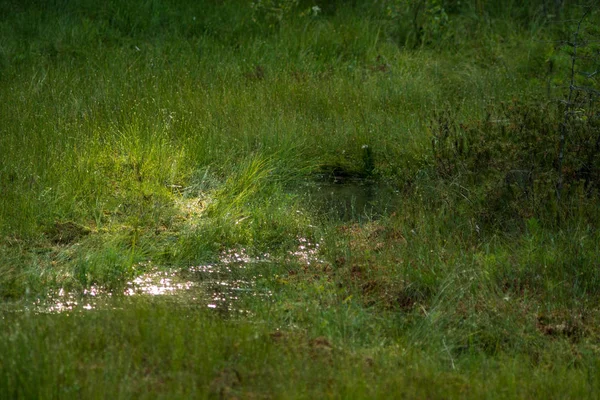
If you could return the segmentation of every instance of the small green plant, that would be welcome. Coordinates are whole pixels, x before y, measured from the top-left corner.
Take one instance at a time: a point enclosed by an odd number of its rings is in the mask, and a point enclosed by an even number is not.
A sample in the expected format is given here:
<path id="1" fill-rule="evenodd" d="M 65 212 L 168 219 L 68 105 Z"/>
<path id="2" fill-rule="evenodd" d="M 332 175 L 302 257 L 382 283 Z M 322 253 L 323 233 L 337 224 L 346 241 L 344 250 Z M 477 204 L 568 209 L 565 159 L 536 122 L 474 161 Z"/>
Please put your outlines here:
<path id="1" fill-rule="evenodd" d="M 449 17 L 444 6 L 444 0 L 396 0 L 391 2 L 388 6 L 387 12 L 388 16 L 394 23 L 403 25 L 406 21 L 410 21 L 411 25 L 405 39 L 405 44 L 411 44 L 416 47 L 436 43 L 443 37 L 449 22 Z"/>
<path id="2" fill-rule="evenodd" d="M 293 12 L 297 11 L 299 0 L 258 0 L 251 3 L 250 5 L 252 12 L 252 18 L 254 22 L 261 25 L 265 25 L 271 28 L 278 26 L 287 18 L 289 18 Z"/>

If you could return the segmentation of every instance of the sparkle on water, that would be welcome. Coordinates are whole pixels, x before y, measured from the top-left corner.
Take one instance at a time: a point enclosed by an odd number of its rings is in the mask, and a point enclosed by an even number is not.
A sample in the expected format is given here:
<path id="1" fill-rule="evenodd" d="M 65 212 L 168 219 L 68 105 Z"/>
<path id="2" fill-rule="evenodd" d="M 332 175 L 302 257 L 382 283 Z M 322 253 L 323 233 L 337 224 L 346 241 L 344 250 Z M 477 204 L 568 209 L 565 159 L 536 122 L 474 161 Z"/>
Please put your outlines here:
<path id="1" fill-rule="evenodd" d="M 190 290 L 197 284 L 194 282 L 181 280 L 175 272 L 171 271 L 152 271 L 138 277 L 127 283 L 127 287 L 124 292 L 124 295 L 128 296 L 141 295 L 148 295 L 155 296 L 176 294 L 179 291 Z"/>
<path id="2" fill-rule="evenodd" d="M 15 305 L 15 310 L 42 313 L 82 312 L 97 309 L 115 309 L 123 306 L 118 299 L 155 298 L 159 297 L 172 300 L 182 305 L 196 305 L 213 309 L 241 312 L 246 313 L 237 305 L 242 297 L 268 297 L 272 295 L 270 291 L 256 289 L 255 282 L 263 276 L 257 272 L 251 275 L 245 272 L 245 279 L 239 279 L 240 271 L 246 270 L 250 264 L 275 262 L 267 252 L 258 256 L 250 256 L 245 248 L 229 249 L 222 253 L 218 263 L 194 266 L 181 270 L 168 270 L 160 269 L 147 262 L 138 265 L 148 271 L 129 281 L 121 291 L 111 291 L 96 285 L 91 286 L 81 292 L 70 292 L 62 288 L 48 293 L 46 297 L 19 306 Z M 318 257 L 320 243 L 314 243 L 303 237 L 298 237 L 297 249 L 288 253 L 289 258 L 308 265 L 322 262 Z"/>
<path id="3" fill-rule="evenodd" d="M 78 293 L 69 292 L 63 289 L 48 293 L 46 298 L 14 305 L 14 310 L 44 313 L 58 313 L 99 309 L 115 309 L 116 299 L 160 298 L 171 299 L 182 305 L 197 305 L 214 309 L 245 312 L 236 305 L 243 296 L 269 297 L 271 292 L 257 289 L 255 283 L 262 276 L 257 273 L 251 276 L 245 271 L 246 280 L 238 279 L 240 272 L 252 265 L 278 262 L 268 253 L 250 256 L 245 248 L 237 248 L 224 251 L 215 264 L 193 266 L 179 271 L 161 269 L 153 266 L 150 261 L 138 264 L 139 269 L 146 272 L 127 282 L 123 291 L 112 291 L 94 285 Z M 343 220 L 356 218 L 367 213 L 372 217 L 388 208 L 395 200 L 397 193 L 389 188 L 382 189 L 378 186 L 367 181 L 348 180 L 341 183 L 337 178 L 333 181 L 307 185 L 301 189 L 307 201 Z M 314 242 L 304 237 L 297 237 L 298 244 L 295 250 L 289 251 L 283 262 L 297 262 L 307 265 L 324 263 L 319 257 L 320 249 L 319 241 Z M 182 201 L 179 205 L 186 221 L 192 224 L 206 208 L 206 199 L 193 199 Z"/>

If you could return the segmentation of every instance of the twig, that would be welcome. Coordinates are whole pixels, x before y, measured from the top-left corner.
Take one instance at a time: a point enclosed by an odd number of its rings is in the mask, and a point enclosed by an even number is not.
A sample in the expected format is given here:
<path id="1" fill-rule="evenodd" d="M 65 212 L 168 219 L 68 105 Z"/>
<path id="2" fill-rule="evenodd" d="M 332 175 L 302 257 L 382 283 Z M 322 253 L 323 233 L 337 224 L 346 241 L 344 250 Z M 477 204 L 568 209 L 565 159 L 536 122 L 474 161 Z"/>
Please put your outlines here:
<path id="1" fill-rule="evenodd" d="M 580 46 L 579 37 L 581 30 L 581 25 L 592 9 L 588 7 L 578 22 L 577 29 L 574 34 L 572 43 L 573 51 L 571 58 L 569 93 L 565 105 L 565 110 L 563 114 L 563 121 L 561 122 L 560 129 L 559 150 L 557 163 L 558 177 L 556 190 L 557 202 L 560 204 L 564 180 L 563 167 L 564 155 L 568 126 L 571 119 L 571 110 L 573 107 L 573 97 L 576 90 L 575 79 L 575 67 L 577 59 L 577 51 Z"/>

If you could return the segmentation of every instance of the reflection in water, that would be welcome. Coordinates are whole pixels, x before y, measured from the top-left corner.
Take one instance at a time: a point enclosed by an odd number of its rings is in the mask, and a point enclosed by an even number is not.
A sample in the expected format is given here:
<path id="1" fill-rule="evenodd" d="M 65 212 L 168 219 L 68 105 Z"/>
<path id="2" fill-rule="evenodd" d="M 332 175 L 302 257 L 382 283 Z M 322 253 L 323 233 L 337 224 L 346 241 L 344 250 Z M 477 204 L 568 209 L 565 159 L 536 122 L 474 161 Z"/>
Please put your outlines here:
<path id="1" fill-rule="evenodd" d="M 127 283 L 127 287 L 124 292 L 125 296 L 142 295 L 158 296 L 165 295 L 170 295 L 175 294 L 179 291 L 189 290 L 196 285 L 194 282 L 181 280 L 175 272 L 169 271 L 154 271 L 140 276 Z"/>
<path id="2" fill-rule="evenodd" d="M 259 297 L 269 297 L 271 292 L 257 290 L 255 282 L 263 276 L 257 273 L 250 276 L 249 266 L 259 263 L 277 263 L 268 252 L 255 257 L 248 254 L 245 248 L 224 250 L 216 264 L 200 265 L 177 271 L 154 268 L 148 263 L 140 263 L 139 267 L 147 272 L 126 283 L 123 291 L 113 291 L 94 285 L 78 293 L 68 292 L 63 289 L 52 291 L 43 299 L 38 299 L 33 302 L 10 305 L 2 304 L 2 309 L 12 309 L 16 311 L 30 311 L 42 313 L 58 313 L 98 309 L 114 309 L 116 298 L 151 298 L 160 297 L 173 300 L 182 305 L 196 304 L 208 308 L 244 312 L 239 305 L 241 299 L 248 296 Z M 330 182 L 312 182 L 302 186 L 299 190 L 306 201 L 316 209 L 328 215 L 342 220 L 359 219 L 364 216 L 372 218 L 381 215 L 391 208 L 398 206 L 398 193 L 390 187 L 372 182 L 348 179 L 341 181 L 336 179 Z M 311 241 L 304 237 L 298 237 L 298 246 L 285 257 L 284 262 L 294 261 L 307 265 L 317 264 L 323 262 L 319 257 L 320 243 Z M 204 203 L 197 201 L 184 204 L 186 212 L 192 217 L 200 214 L 205 207 Z M 246 279 L 238 279 L 242 275 Z"/>
<path id="3" fill-rule="evenodd" d="M 263 276 L 249 267 L 257 263 L 270 263 L 274 262 L 268 253 L 257 256 L 249 256 L 244 248 L 228 250 L 221 255 L 219 263 L 193 266 L 183 270 L 166 270 L 153 267 L 148 263 L 140 264 L 142 268 L 149 269 L 149 271 L 126 283 L 121 291 L 112 291 L 94 284 L 81 292 L 72 292 L 62 289 L 48 292 L 45 298 L 24 304 L 15 304 L 11 307 L 4 303 L 2 309 L 16 311 L 29 311 L 37 313 L 52 313 L 81 312 L 97 309 L 116 309 L 124 306 L 123 299 L 163 298 L 181 305 L 194 305 L 222 311 L 246 313 L 240 303 L 245 297 L 268 297 L 272 295 L 270 291 L 256 288 L 256 281 Z M 292 259 L 308 265 L 321 262 L 318 257 L 319 243 L 313 243 L 307 238 L 299 237 L 297 249 L 288 253 Z"/>
<path id="4" fill-rule="evenodd" d="M 259 256 L 254 257 L 248 256 L 246 248 L 241 248 L 239 249 L 230 249 L 223 252 L 219 260 L 220 264 L 238 264 L 238 267 L 243 267 L 244 264 L 248 264 L 260 262 L 270 262 L 270 253 L 265 253 Z"/>
<path id="5" fill-rule="evenodd" d="M 97 308 L 100 301 L 104 302 L 113 295 L 103 290 L 96 286 L 92 286 L 84 290 L 82 294 L 78 295 L 74 293 L 66 291 L 62 288 L 56 291 L 50 291 L 47 295 L 47 299 L 37 299 L 32 303 L 22 307 L 23 311 L 31 311 L 39 313 L 59 313 L 78 310 L 91 310 Z"/>
<path id="6" fill-rule="evenodd" d="M 397 190 L 387 184 L 362 179 L 336 178 L 329 180 L 324 177 L 322 181 L 313 182 L 307 182 L 294 190 L 305 200 L 307 204 L 316 210 L 319 214 L 343 221 L 360 220 L 364 218 L 375 219 L 387 214 L 399 207 L 400 197 Z"/>
<path id="7" fill-rule="evenodd" d="M 303 264 L 308 265 L 324 262 L 318 258 L 320 243 L 318 242 L 313 243 L 309 241 L 309 239 L 302 237 L 298 237 L 298 241 L 299 243 L 298 248 L 294 251 L 290 251 L 289 253 L 295 261 L 299 262 Z"/>

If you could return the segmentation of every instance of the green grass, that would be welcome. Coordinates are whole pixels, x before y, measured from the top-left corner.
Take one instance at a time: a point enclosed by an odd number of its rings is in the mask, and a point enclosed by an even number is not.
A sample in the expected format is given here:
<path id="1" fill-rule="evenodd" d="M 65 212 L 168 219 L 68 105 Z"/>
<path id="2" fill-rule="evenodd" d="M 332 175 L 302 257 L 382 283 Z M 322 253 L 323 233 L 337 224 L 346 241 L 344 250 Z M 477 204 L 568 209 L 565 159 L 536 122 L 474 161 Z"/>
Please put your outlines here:
<path id="1" fill-rule="evenodd" d="M 556 341 L 540 347 L 533 355 L 500 353 L 493 356 L 480 353 L 457 355 L 449 343 L 437 342 L 437 337 L 427 337 L 437 346 L 436 353 L 421 350 L 411 339 L 390 335 L 374 347 L 367 347 L 347 338 L 326 339 L 311 332 L 297 331 L 278 333 L 267 316 L 261 315 L 262 322 L 224 320 L 197 308 L 173 309 L 172 305 L 157 302 L 147 303 L 138 301 L 122 304 L 121 310 L 69 315 L 5 315 L 2 320 L 11 325 L 3 330 L 2 341 L 3 367 L 11 369 L 11 374 L 3 374 L 0 384 L 8 398 L 214 398 L 238 396 L 244 398 L 307 398 L 322 397 L 345 398 L 387 398 L 391 395 L 409 398 L 500 398 L 513 397 L 588 398 L 598 389 L 597 359 L 590 354 L 573 355 L 568 343 Z M 352 322 L 356 317 L 350 307 L 336 318 L 342 323 Z"/>
<path id="2" fill-rule="evenodd" d="M 535 1 L 526 7 L 508 2 L 498 9 L 495 2 L 440 2 L 448 17 L 436 13 L 434 0 L 417 20 L 417 32 L 402 2 L 328 2 L 315 12 L 312 3 L 275 0 L 251 8 L 248 1 L 190 1 L 82 2 L 0 2 L 0 398 L 593 398 L 600 388 L 598 301 L 600 297 L 597 154 L 586 152 L 598 135 L 597 126 L 581 117 L 573 127 L 563 169 L 566 184 L 560 203 L 555 196 L 557 135 L 562 115 L 556 101 L 569 59 L 553 44 L 567 35 L 580 8 L 571 5 L 555 17 Z M 233 303 L 236 311 L 210 310 L 201 301 L 119 296 L 130 280 L 154 269 L 172 269 L 185 279 L 191 267 L 217 263 L 231 250 L 268 260 L 235 268 L 222 279 L 252 281 L 254 289 Z M 300 188 L 335 174 L 391 187 L 399 196 L 385 215 L 353 210 L 361 218 L 345 222 L 306 200 Z M 33 307 L 63 288 L 78 295 L 91 287 L 101 288 L 104 303 L 93 309 L 41 314 Z M 317 255 L 291 255 L 303 245 L 319 243 Z M 594 35 L 592 21 L 584 34 Z"/>

